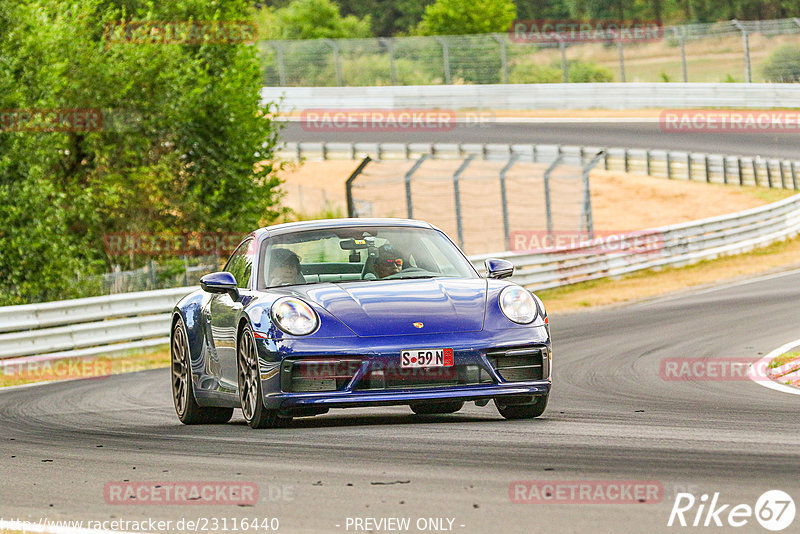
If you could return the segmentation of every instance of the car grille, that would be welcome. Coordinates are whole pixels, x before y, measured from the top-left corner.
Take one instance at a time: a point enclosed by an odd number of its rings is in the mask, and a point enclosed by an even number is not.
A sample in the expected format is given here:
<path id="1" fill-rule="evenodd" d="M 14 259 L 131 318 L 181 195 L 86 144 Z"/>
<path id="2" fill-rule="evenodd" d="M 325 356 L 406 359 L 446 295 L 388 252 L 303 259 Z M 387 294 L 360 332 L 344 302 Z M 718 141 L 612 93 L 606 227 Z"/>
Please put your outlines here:
<path id="1" fill-rule="evenodd" d="M 547 348 L 542 346 L 533 346 L 529 347 L 517 347 L 505 349 L 494 349 L 487 351 L 486 355 L 489 362 L 497 372 L 503 380 L 510 382 L 518 382 L 536 380 L 540 380 L 549 375 L 549 361 L 547 355 Z"/>
<path id="2" fill-rule="evenodd" d="M 317 357 L 310 357 L 302 359 L 286 359 L 281 364 L 281 389 L 285 392 L 320 392 L 341 390 L 348 384 L 361 366 L 363 361 L 359 358 Z"/>
<path id="3" fill-rule="evenodd" d="M 488 372 L 476 365 L 457 365 L 448 367 L 421 368 L 407 369 L 392 367 L 381 369 L 373 369 L 364 376 L 359 382 L 357 389 L 378 390 L 425 388 L 467 385 L 474 385 L 484 383 L 493 383 L 492 379 Z"/>

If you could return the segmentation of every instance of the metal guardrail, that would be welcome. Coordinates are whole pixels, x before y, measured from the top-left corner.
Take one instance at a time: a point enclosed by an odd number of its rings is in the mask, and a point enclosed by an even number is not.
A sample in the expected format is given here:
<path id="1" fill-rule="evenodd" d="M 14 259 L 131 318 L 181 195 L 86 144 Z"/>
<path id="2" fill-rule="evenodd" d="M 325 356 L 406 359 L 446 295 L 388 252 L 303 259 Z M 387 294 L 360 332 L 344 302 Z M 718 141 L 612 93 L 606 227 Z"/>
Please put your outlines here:
<path id="1" fill-rule="evenodd" d="M 261 91 L 262 102 L 276 102 L 282 99 L 281 110 L 285 112 L 297 112 L 307 109 L 401 109 L 490 110 L 583 109 L 698 108 L 780 108 L 800 100 L 800 84 L 762 83 L 564 83 L 556 84 L 419 85 L 415 86 L 341 87 L 263 87 Z"/>
<path id="2" fill-rule="evenodd" d="M 512 261 L 517 269 L 513 280 L 534 291 L 664 266 L 688 264 L 729 254 L 740 253 L 797 235 L 800 231 L 800 194 L 781 201 L 737 213 L 641 231 L 617 237 L 613 250 L 603 247 L 613 240 L 608 237 L 582 242 L 573 248 L 531 253 L 506 251 L 469 257 L 480 272 L 487 257 L 500 257 Z M 169 340 L 169 312 L 177 301 L 195 288 L 177 288 L 0 308 L 0 361 L 13 362 L 15 358 L 33 356 L 37 361 L 114 354 L 166 344 Z M 728 183 L 761 183 L 759 176 L 767 176 L 767 169 L 772 168 L 772 186 L 797 189 L 795 169 L 798 163 L 729 156 L 687 154 L 674 152 L 610 149 L 604 167 L 635 170 L 644 166 L 652 171 L 660 168 L 671 178 L 696 179 L 699 174 L 706 181 L 717 182 L 727 175 Z M 512 154 L 521 160 L 534 161 L 560 154 L 565 161 L 590 159 L 598 150 L 581 147 L 514 145 L 403 145 L 398 149 L 384 145 L 350 145 L 336 148 L 331 142 L 323 152 L 328 156 L 366 153 L 375 157 L 394 155 L 410 158 L 412 154 L 437 152 L 459 157 L 471 152 L 489 158 L 500 154 L 506 161 Z M 288 146 L 289 153 L 305 154 L 306 146 Z M 777 166 L 792 169 L 792 175 L 774 174 Z M 648 240 L 659 244 L 642 251 L 640 242 Z M 696 169 L 688 161 L 703 161 Z M 755 174 L 747 176 L 746 169 L 755 169 Z"/>
<path id="3" fill-rule="evenodd" d="M 368 156 L 373 159 L 417 159 L 425 155 L 441 158 L 466 158 L 473 155 L 489 160 L 506 161 L 513 157 L 518 161 L 531 162 L 551 162 L 561 155 L 563 164 L 583 167 L 601 150 L 605 151 L 602 168 L 671 179 L 688 180 L 712 183 L 763 186 L 782 189 L 800 190 L 800 161 L 774 158 L 750 157 L 663 150 L 589 147 L 561 145 L 507 144 L 399 143 L 356 143 L 309 142 L 305 143 L 287 143 L 279 149 L 278 155 L 285 159 L 360 159 Z"/>

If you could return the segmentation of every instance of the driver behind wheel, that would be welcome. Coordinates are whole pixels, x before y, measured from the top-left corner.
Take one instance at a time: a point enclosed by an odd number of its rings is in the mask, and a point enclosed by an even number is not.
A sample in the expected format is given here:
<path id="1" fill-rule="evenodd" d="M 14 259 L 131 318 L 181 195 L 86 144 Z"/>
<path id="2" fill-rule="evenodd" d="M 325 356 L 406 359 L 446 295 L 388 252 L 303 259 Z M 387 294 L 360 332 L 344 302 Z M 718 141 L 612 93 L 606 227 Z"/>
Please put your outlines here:
<path id="1" fill-rule="evenodd" d="M 387 244 L 379 247 L 377 258 L 375 264 L 375 271 L 378 277 L 382 279 L 394 274 L 399 273 L 403 266 L 403 260 L 394 248 L 391 245 Z"/>
<path id="2" fill-rule="evenodd" d="M 271 254 L 271 269 L 269 285 L 274 286 L 302 284 L 307 282 L 301 273 L 300 260 L 299 256 L 293 252 L 287 249 L 275 248 Z"/>

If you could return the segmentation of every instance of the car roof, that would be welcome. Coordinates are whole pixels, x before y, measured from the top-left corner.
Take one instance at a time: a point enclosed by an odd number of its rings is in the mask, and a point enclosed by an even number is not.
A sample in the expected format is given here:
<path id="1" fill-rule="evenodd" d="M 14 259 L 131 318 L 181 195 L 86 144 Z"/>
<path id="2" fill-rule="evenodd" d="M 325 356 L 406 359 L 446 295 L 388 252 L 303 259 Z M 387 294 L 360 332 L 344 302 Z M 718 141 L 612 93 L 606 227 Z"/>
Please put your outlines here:
<path id="1" fill-rule="evenodd" d="M 407 227 L 431 229 L 436 228 L 429 223 L 422 221 L 410 219 L 390 218 L 340 218 L 338 219 L 327 219 L 302 221 L 286 223 L 265 227 L 258 230 L 254 233 L 272 236 L 308 230 L 330 229 L 333 228 L 370 227 Z"/>

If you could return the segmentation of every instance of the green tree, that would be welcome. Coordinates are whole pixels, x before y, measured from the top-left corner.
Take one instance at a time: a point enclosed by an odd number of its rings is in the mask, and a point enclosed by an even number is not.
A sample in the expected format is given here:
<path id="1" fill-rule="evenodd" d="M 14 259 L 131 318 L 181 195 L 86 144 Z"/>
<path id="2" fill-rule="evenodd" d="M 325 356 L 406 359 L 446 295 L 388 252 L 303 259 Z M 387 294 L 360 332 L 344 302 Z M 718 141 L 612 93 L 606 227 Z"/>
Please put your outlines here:
<path id="1" fill-rule="evenodd" d="M 267 39 L 311 39 L 334 38 L 363 38 L 372 36 L 370 14 L 360 18 L 353 15 L 342 16 L 339 9 L 338 5 L 330 0 L 292 0 L 288 5 L 275 9 L 267 7 L 263 8 L 258 12 L 257 17 L 261 37 Z"/>
<path id="2" fill-rule="evenodd" d="M 374 35 L 385 37 L 410 33 L 422 18 L 426 6 L 432 4 L 433 0 L 338 0 L 343 15 L 354 15 L 360 18 L 370 16 Z"/>
<path id="3" fill-rule="evenodd" d="M 103 238 L 110 233 L 212 231 L 244 233 L 278 215 L 278 183 L 270 162 L 277 139 L 275 126 L 268 117 L 275 106 L 260 104 L 261 72 L 254 47 L 243 44 L 139 44 L 104 40 L 109 25 L 122 20 L 187 21 L 242 20 L 251 8 L 246 0 L 230 0 L 221 7 L 199 0 L 184 0 L 157 7 L 150 1 L 127 0 L 122 8 L 110 0 L 21 0 L 15 3 L 0 3 L 0 110 L 5 110 L 5 127 L 0 133 L 0 272 L 3 286 L 0 301 L 4 304 L 77 296 L 81 290 L 75 282 L 86 275 L 107 270 L 112 260 L 105 252 Z M 90 109 L 102 117 L 102 128 L 51 132 L 15 127 L 8 120 L 12 110 Z"/>
<path id="4" fill-rule="evenodd" d="M 438 0 L 433 4 L 427 6 L 421 22 L 416 29 L 417 35 L 452 35 L 490 33 L 507 31 L 516 16 L 516 7 L 513 0 Z"/>

